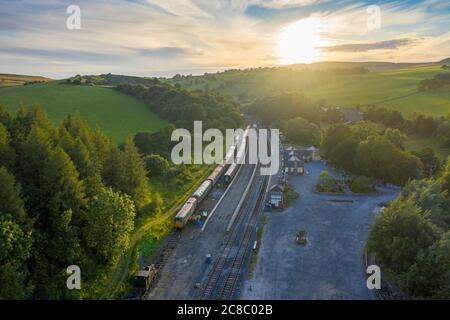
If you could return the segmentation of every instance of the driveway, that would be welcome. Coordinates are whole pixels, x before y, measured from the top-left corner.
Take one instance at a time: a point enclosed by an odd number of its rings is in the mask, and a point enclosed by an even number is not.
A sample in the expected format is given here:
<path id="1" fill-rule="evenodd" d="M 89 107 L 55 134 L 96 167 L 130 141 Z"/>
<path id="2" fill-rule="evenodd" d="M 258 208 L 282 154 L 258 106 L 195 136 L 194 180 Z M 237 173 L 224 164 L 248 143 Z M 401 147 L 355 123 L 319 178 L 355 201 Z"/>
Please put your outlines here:
<path id="1" fill-rule="evenodd" d="M 365 243 L 379 203 L 391 201 L 398 195 L 398 190 L 382 189 L 378 196 L 324 195 L 313 192 L 317 179 L 322 171 L 328 170 L 323 162 L 306 163 L 307 176 L 289 176 L 289 183 L 300 193 L 300 197 L 284 212 L 268 212 L 267 224 L 265 225 L 257 260 L 252 279 L 246 280 L 242 292 L 242 299 L 373 299 L 372 293 L 367 289 L 363 257 Z M 308 244 L 304 247 L 295 243 L 296 232 L 303 229 L 307 231 Z"/>

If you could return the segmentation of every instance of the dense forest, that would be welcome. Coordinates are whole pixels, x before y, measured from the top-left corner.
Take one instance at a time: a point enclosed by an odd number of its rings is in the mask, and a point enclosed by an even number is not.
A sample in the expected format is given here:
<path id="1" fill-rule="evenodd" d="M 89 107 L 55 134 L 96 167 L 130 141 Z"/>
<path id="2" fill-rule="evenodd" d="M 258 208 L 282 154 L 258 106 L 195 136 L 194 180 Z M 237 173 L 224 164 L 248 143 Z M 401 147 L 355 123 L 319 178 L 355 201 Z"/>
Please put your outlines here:
<path id="1" fill-rule="evenodd" d="M 27 298 L 54 299 L 81 298 L 79 290 L 69 291 L 66 287 L 66 268 L 74 264 L 81 267 L 84 286 L 113 265 L 129 244 L 129 235 L 133 228 L 135 217 L 152 208 L 152 195 L 149 190 L 145 164 L 131 138 L 119 149 L 98 130 L 91 130 L 79 116 L 69 116 L 57 127 L 52 126 L 46 115 L 39 108 L 21 109 L 15 117 L 0 108 L 0 283 L 0 299 L 23 299 Z"/>
<path id="2" fill-rule="evenodd" d="M 418 157 L 404 150 L 403 143 L 405 138 L 398 129 L 388 129 L 383 132 L 379 132 L 371 122 L 362 122 L 356 125 L 339 124 L 333 125 L 326 130 L 322 138 L 321 149 L 324 155 L 333 163 L 351 172 L 400 185 L 404 185 L 408 180 L 420 178 L 425 175 L 424 169 L 424 165 Z"/>
<path id="3" fill-rule="evenodd" d="M 199 91 L 190 91 L 182 89 L 180 85 L 173 85 L 155 78 L 146 78 L 108 74 L 103 75 L 77 75 L 64 81 L 64 83 L 76 85 L 102 85 L 113 86 L 118 90 L 142 100 L 155 112 L 165 119 L 175 124 L 175 126 L 189 129 L 192 128 L 194 120 L 203 121 L 204 128 L 217 128 L 223 130 L 227 128 L 235 128 L 240 127 L 243 123 L 238 105 L 228 98 L 218 94 Z"/>
<path id="4" fill-rule="evenodd" d="M 299 117 L 303 118 L 311 122 L 318 124 L 320 123 L 322 115 L 317 103 L 315 103 L 304 95 L 297 92 L 287 92 L 284 93 L 262 98 L 257 100 L 252 104 L 245 108 L 245 111 L 254 116 L 262 121 L 264 125 L 268 126 L 279 127 L 277 128 L 283 127 L 283 123 L 288 120 Z"/>
<path id="5" fill-rule="evenodd" d="M 93 85 L 104 86 L 113 86 L 121 84 L 130 84 L 134 85 L 138 84 L 145 85 L 153 85 L 159 82 L 158 79 L 154 78 L 141 77 L 133 76 L 119 75 L 108 73 L 109 74 L 93 75 L 77 75 L 72 77 L 65 80 L 64 83 L 68 84 L 81 85 L 88 85 L 95 86 Z"/>
<path id="6" fill-rule="evenodd" d="M 158 81 L 155 85 L 150 86 L 125 84 L 116 86 L 119 91 L 132 95 L 142 100 L 149 105 L 151 109 L 162 117 L 172 122 L 178 127 L 190 129 L 193 125 L 193 120 L 203 121 L 203 128 L 217 128 L 221 130 L 240 127 L 243 123 L 238 106 L 230 100 L 222 96 L 214 94 L 199 92 L 190 92 L 179 87 L 164 83 Z"/>
<path id="7" fill-rule="evenodd" d="M 410 181 L 403 190 L 400 196 L 386 208 L 382 214 L 377 217 L 369 237 L 368 246 L 369 251 L 375 253 L 376 261 L 381 267 L 388 280 L 395 284 L 410 297 L 421 298 L 450 299 L 450 199 L 449 194 L 450 188 L 450 165 L 447 165 L 443 173 L 437 178 Z"/>
<path id="8" fill-rule="evenodd" d="M 447 116 L 436 117 L 428 116 L 418 113 L 413 113 L 411 117 L 407 120 L 399 111 L 386 109 L 384 108 L 370 107 L 365 110 L 364 115 L 365 119 L 373 122 L 382 124 L 387 127 L 396 128 L 407 134 L 416 134 L 425 138 L 434 138 L 444 147 L 450 147 L 450 120 Z"/>

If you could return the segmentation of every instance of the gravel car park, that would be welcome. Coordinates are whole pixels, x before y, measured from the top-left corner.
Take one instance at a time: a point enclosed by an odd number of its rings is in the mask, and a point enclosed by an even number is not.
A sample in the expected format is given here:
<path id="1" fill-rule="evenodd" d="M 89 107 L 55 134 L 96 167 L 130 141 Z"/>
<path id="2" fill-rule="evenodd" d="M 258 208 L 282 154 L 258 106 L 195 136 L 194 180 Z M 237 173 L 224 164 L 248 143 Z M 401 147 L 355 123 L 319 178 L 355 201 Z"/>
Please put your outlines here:
<path id="1" fill-rule="evenodd" d="M 268 212 L 267 222 L 265 226 L 257 259 L 251 278 L 246 280 L 242 292 L 242 298 L 247 299 L 373 299 L 373 293 L 366 288 L 364 260 L 364 247 L 371 224 L 379 209 L 379 204 L 391 201 L 398 195 L 399 189 L 379 188 L 379 194 L 374 196 L 336 195 L 327 195 L 314 192 L 316 181 L 321 172 L 328 169 L 323 161 L 306 164 L 307 176 L 289 176 L 290 183 L 301 196 L 284 212 Z M 307 245 L 299 245 L 296 241 L 298 230 L 305 230 L 307 234 Z"/>

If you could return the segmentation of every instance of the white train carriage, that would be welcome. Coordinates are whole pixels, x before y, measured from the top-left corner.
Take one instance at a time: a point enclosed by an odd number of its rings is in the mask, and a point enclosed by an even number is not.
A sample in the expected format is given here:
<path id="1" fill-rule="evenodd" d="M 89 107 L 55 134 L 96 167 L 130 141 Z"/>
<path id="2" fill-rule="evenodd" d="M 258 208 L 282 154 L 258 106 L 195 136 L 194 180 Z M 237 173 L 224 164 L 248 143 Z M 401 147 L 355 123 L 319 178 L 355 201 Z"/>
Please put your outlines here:
<path id="1" fill-rule="evenodd" d="M 228 165 L 234 162 L 236 147 L 236 145 L 231 145 L 228 150 L 225 156 L 225 160 L 224 161 L 226 165 Z"/>
<path id="2" fill-rule="evenodd" d="M 196 208 L 198 202 L 196 198 L 192 197 L 187 200 L 187 201 L 179 211 L 174 219 L 175 223 L 175 228 L 176 228 L 180 229 L 184 227 L 194 212 Z"/>
<path id="3" fill-rule="evenodd" d="M 231 164 L 225 174 L 224 179 L 225 183 L 229 184 L 232 180 L 236 174 L 238 170 L 238 167 L 236 163 L 232 163 L 234 164 Z"/>
<path id="4" fill-rule="evenodd" d="M 245 159 L 248 142 L 247 139 L 249 132 L 249 127 L 247 127 L 239 141 L 237 145 L 236 159 L 236 163 L 239 164 L 243 164 Z"/>
<path id="5" fill-rule="evenodd" d="M 197 202 L 201 202 L 204 199 L 211 189 L 213 185 L 211 181 L 209 180 L 205 180 L 200 186 L 193 194 L 192 197 L 196 198 L 199 201 Z"/>
<path id="6" fill-rule="evenodd" d="M 223 174 L 225 170 L 225 164 L 223 163 L 219 165 L 214 169 L 214 171 L 208 176 L 207 180 L 211 181 L 213 186 L 214 186 L 221 177 Z"/>

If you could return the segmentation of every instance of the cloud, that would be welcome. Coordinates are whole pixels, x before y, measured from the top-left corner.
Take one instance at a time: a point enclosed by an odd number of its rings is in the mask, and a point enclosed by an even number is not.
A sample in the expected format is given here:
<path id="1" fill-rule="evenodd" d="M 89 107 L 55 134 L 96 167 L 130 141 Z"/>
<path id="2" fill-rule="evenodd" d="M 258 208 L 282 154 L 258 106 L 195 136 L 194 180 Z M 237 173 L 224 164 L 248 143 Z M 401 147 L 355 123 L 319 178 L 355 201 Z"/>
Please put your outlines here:
<path id="1" fill-rule="evenodd" d="M 189 50 L 184 48 L 174 47 L 162 47 L 158 48 L 146 48 L 139 50 L 140 54 L 144 56 L 150 57 L 161 58 L 175 58 L 179 57 L 183 55 L 189 54 Z"/>
<path id="2" fill-rule="evenodd" d="M 317 18 L 324 24 L 318 33 L 324 40 L 321 60 L 371 60 L 388 59 L 404 61 L 441 59 L 450 53 L 449 35 L 445 35 L 450 29 L 449 5 L 437 0 L 414 1 L 410 0 L 379 1 L 382 15 L 382 28 L 373 32 L 367 28 L 367 7 L 373 0 L 195 0 L 106 0 L 100 1 L 76 0 L 82 11 L 82 29 L 70 31 L 65 26 L 67 17 L 66 8 L 73 1 L 65 0 L 3 0 L 0 17 L 0 72 L 41 74 L 53 77 L 66 77 L 78 73 L 117 73 L 143 75 L 173 74 L 191 70 L 221 70 L 225 68 L 239 68 L 276 65 L 278 61 L 276 54 L 278 34 L 283 27 L 305 18 Z M 260 8 L 249 15 L 250 7 Z"/>
<path id="3" fill-rule="evenodd" d="M 250 5 L 256 5 L 262 7 L 279 9 L 284 8 L 288 8 L 305 6 L 319 3 L 328 1 L 330 0 L 250 0 L 248 1 L 243 1 L 241 2 L 245 2 L 247 6 Z"/>
<path id="4" fill-rule="evenodd" d="M 374 50 L 395 50 L 401 47 L 412 45 L 421 40 L 418 39 L 403 38 L 405 39 L 399 39 L 368 43 L 346 44 L 326 47 L 320 48 L 327 52 L 364 52 Z"/>

